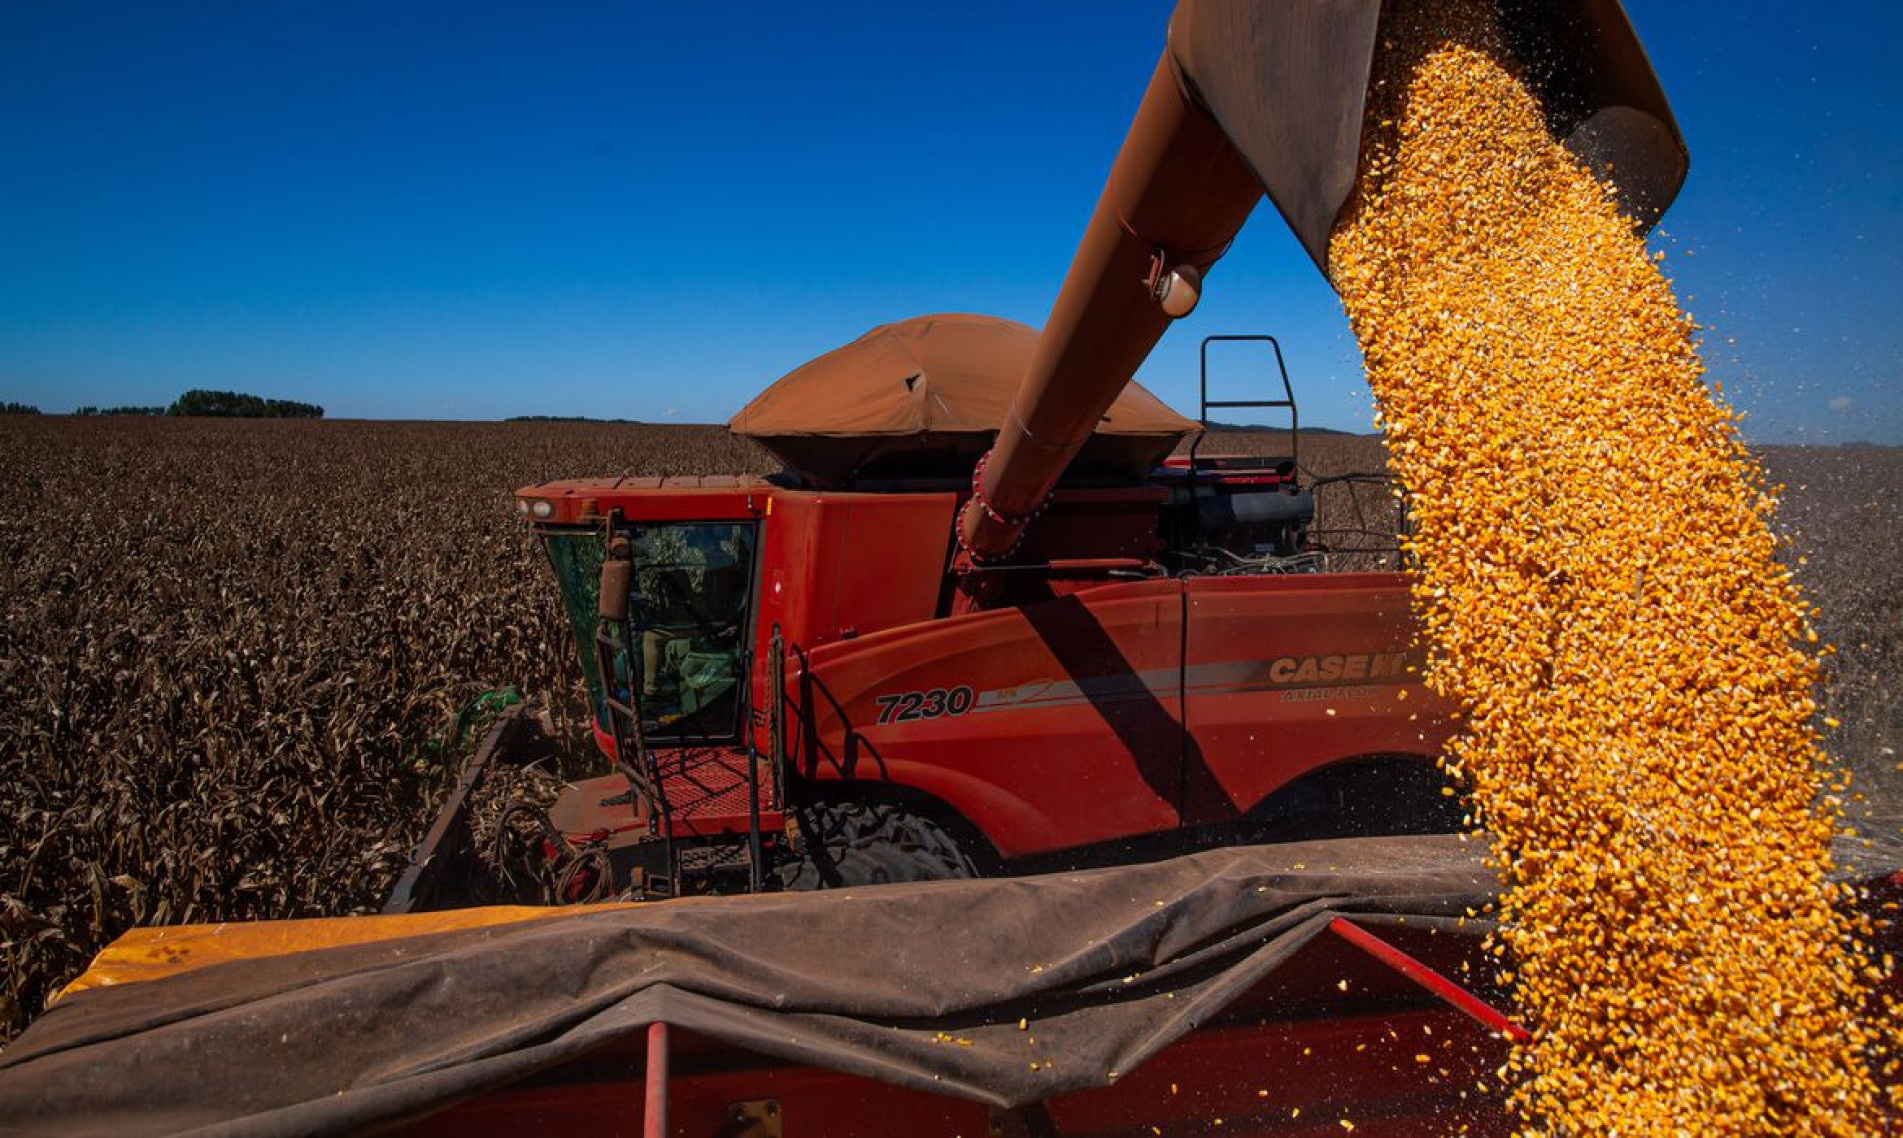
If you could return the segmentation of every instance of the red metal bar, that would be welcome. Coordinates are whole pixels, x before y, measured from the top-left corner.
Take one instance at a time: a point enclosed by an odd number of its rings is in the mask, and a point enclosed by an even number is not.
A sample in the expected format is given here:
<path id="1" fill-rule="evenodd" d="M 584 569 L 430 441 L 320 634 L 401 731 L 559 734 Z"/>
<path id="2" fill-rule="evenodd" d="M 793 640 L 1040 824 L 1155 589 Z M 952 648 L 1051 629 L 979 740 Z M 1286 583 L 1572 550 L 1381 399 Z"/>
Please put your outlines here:
<path id="1" fill-rule="evenodd" d="M 647 1038 L 645 1097 L 643 1116 L 643 1138 L 667 1138 L 669 1131 L 668 1108 L 668 1073 L 669 1045 L 667 1023 L 657 1021 L 649 1026 Z"/>
<path id="2" fill-rule="evenodd" d="M 1531 1033 L 1510 1018 L 1458 984 L 1402 950 L 1345 918 L 1337 917 L 1329 925 L 1330 930 L 1365 951 L 1407 978 L 1419 984 L 1468 1016 L 1517 1043 L 1531 1042 Z"/>

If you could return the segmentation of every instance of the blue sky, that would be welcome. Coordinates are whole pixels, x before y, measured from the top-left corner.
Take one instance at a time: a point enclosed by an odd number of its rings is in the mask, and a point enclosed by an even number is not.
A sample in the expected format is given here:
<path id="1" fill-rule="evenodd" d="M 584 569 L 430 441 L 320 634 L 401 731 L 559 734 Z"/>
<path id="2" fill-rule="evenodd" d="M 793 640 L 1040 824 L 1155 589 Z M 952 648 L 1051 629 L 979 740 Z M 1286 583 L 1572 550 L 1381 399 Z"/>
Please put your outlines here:
<path id="1" fill-rule="evenodd" d="M 1169 6 L 1136 2 L 960 3 L 930 14 L 917 5 L 388 4 L 289 1 L 264 4 L 9 4 L 0 10 L 0 397 L 63 411 L 80 404 L 165 403 L 186 387 L 226 387 L 323 404 L 334 417 L 491 418 L 531 412 L 719 422 L 777 375 L 883 321 L 935 310 L 985 311 L 1041 324 L 1159 49 Z M 1684 299 L 1706 327 L 1709 363 L 1761 441 L 1903 441 L 1903 139 L 1893 73 L 1903 53 L 1903 14 L 1892 4 L 1628 2 L 1693 150 L 1692 178 L 1659 238 Z M 1307 422 L 1365 431 L 1371 411 L 1353 343 L 1333 295 L 1265 205 L 1216 274 L 1201 309 L 1167 337 L 1140 377 L 1177 407 L 1194 413 L 1196 340 L 1209 332 L 1272 331 L 1284 338 Z"/>

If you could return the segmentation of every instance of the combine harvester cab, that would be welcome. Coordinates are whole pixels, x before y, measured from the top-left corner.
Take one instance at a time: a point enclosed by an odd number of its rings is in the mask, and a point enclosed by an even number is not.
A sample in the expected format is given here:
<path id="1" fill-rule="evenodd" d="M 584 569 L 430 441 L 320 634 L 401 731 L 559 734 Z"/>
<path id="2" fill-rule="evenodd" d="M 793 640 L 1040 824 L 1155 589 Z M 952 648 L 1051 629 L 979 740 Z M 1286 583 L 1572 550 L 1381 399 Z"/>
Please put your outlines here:
<path id="1" fill-rule="evenodd" d="M 1498 1011 L 1483 916 L 1494 890 L 1478 840 L 1396 833 L 1449 823 L 1432 762 L 1445 726 L 1415 683 L 1412 623 L 1400 575 L 1325 572 L 1295 463 L 1164 457 L 1192 423 L 1170 416 L 1127 381 L 1171 320 L 1192 309 L 1210 268 L 1266 190 L 1318 262 L 1350 187 L 1382 4 L 1187 1 L 1044 332 L 977 317 L 939 317 L 878 330 L 806 379 L 866 355 L 871 394 L 814 425 L 792 375 L 733 424 L 776 449 L 792 472 L 776 479 L 584 480 L 524 488 L 517 502 L 548 547 L 589 676 L 597 742 L 617 771 L 569 789 L 547 819 L 557 898 L 752 893 L 674 903 L 417 913 L 455 902 L 469 809 L 487 772 L 544 734 L 523 709 L 496 722 L 382 918 L 138 931 L 120 940 L 0 1060 L 0 1118 L 25 1134 L 227 1127 L 233 1132 L 597 1132 L 669 1134 L 1401 1134 L 1509 1131 L 1491 1073 L 1523 1030 Z M 1684 146 L 1615 0 L 1506 5 L 1507 29 L 1534 60 L 1557 134 L 1613 175 L 1636 222 L 1655 219 L 1684 177 Z M 998 880 L 866 884 L 1041 868 L 1096 859 L 1138 863 Z M 1872 914 L 1894 915 L 1895 866 L 1846 864 L 1877 883 Z M 1144 862 L 1143 855 L 1242 839 L 1282 839 Z M 1003 358 L 1004 396 L 977 365 Z"/>

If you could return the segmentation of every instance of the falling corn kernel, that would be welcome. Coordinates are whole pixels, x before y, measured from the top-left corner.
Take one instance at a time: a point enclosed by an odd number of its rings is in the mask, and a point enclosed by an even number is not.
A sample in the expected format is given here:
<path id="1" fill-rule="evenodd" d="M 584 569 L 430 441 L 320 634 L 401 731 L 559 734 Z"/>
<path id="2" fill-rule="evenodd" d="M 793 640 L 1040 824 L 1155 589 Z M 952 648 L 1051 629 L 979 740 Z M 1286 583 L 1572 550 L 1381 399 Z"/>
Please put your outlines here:
<path id="1" fill-rule="evenodd" d="M 1725 1133 L 1878 1133 L 1880 1094 L 1869 1065 L 1895 1032 L 1895 1009 L 1867 1011 L 1855 929 L 1827 878 L 1830 842 L 1842 823 L 1812 721 L 1818 665 L 1809 608 L 1774 559 L 1773 499 L 1726 406 L 1703 383 L 1694 325 L 1615 197 L 1549 132 L 1548 119 L 1502 46 L 1491 3 L 1396 0 L 1382 6 L 1383 37 L 1356 187 L 1329 247 L 1329 269 L 1360 344 L 1395 474 L 1410 502 L 1416 602 L 1429 646 L 1425 684 L 1452 704 L 1461 731 L 1447 747 L 1448 768 L 1466 780 L 1505 888 L 1495 954 L 1511 954 L 1515 1001 L 1537 1035 L 1498 1072 L 1527 1131 L 1558 1134 L 1700 1132 Z"/>

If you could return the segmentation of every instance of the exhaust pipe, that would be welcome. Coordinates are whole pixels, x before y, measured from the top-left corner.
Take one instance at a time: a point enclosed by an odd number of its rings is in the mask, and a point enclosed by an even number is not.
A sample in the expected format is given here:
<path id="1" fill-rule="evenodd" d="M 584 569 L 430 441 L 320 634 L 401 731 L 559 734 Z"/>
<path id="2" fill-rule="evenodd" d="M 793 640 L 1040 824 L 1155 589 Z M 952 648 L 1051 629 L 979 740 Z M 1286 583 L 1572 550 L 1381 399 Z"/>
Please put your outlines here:
<path id="1" fill-rule="evenodd" d="M 959 543 L 976 560 L 1008 556 L 1066 468 L 1172 320 L 1192 310 L 1208 273 L 1265 192 L 1324 274 L 1330 236 L 1354 188 L 1368 89 L 1379 44 L 1382 0 L 1182 0 L 1169 23 L 1169 40 L 1078 249 L 996 445 L 974 471 L 973 494 L 959 519 Z M 1673 200 L 1688 170 L 1688 154 L 1667 102 L 1619 0 L 1501 0 L 1501 26 L 1544 106 L 1554 135 L 1611 182 L 1623 208 L 1641 226 L 1651 226 Z"/>

